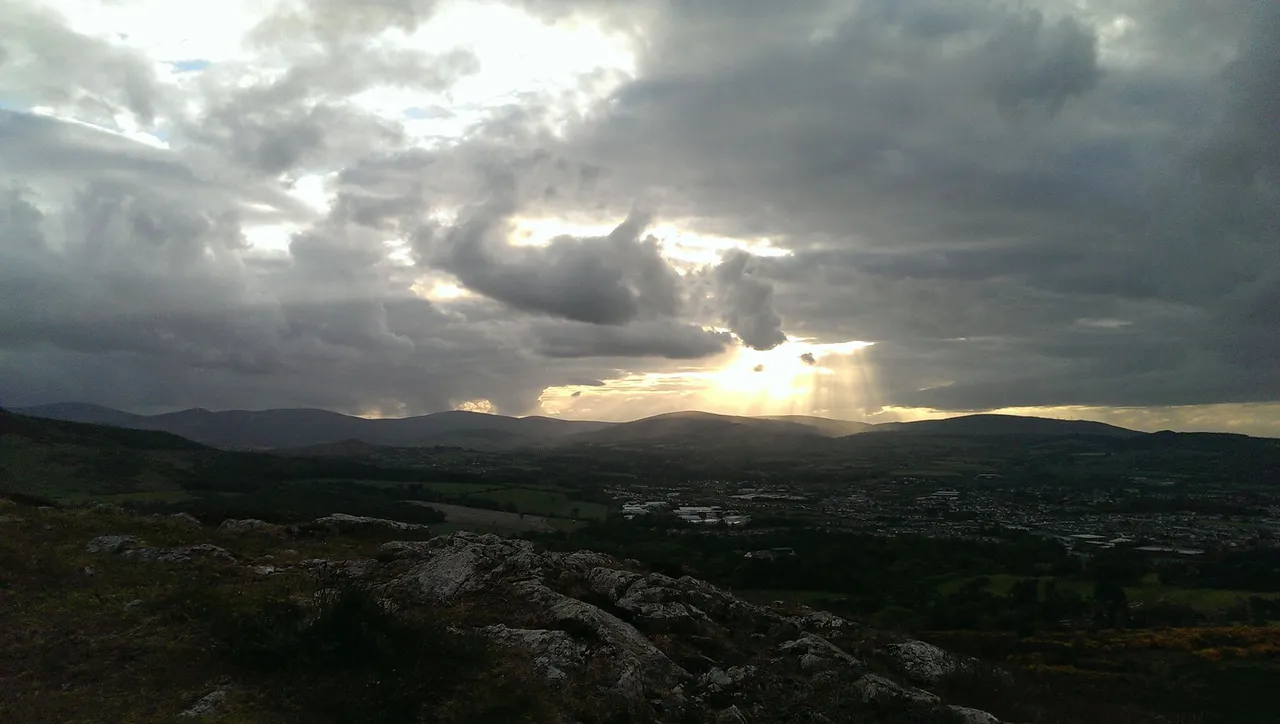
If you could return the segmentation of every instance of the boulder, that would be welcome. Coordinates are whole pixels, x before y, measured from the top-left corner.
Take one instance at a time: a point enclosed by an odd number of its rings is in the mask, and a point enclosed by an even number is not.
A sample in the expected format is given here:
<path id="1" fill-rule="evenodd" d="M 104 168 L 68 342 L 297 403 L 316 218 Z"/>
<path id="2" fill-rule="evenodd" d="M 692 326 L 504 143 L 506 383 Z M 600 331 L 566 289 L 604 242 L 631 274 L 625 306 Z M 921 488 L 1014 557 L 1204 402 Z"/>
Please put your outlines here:
<path id="1" fill-rule="evenodd" d="M 158 549 L 138 547 L 122 551 L 122 555 L 141 560 L 165 563 L 188 563 L 197 559 L 233 562 L 237 560 L 235 556 L 225 549 L 211 544 L 198 544 L 190 546 Z"/>
<path id="2" fill-rule="evenodd" d="M 141 546 L 141 542 L 135 536 L 119 535 L 109 535 L 98 537 L 90 541 L 86 546 L 86 552 L 93 554 L 118 554 Z"/>
<path id="3" fill-rule="evenodd" d="M 429 526 L 381 518 L 360 516 L 337 513 L 319 518 L 298 528 L 305 530 L 323 530 L 339 533 L 345 533 L 369 530 L 381 530 L 405 532 L 429 531 Z"/>
<path id="4" fill-rule="evenodd" d="M 355 559 L 334 561 L 323 559 L 308 559 L 301 562 L 301 566 L 314 576 L 321 577 L 335 576 L 344 578 L 359 579 L 365 578 L 372 574 L 378 566 L 378 561 L 371 559 Z M 259 568 L 272 568 L 276 570 L 282 570 L 271 566 L 259 566 Z"/>
<path id="5" fill-rule="evenodd" d="M 198 527 L 202 525 L 199 519 L 188 513 L 182 512 L 167 516 L 167 519 L 175 523 Z"/>
<path id="6" fill-rule="evenodd" d="M 207 694 L 177 716 L 184 718 L 203 718 L 215 716 L 221 712 L 231 691 L 230 687 L 223 686 Z"/>
<path id="7" fill-rule="evenodd" d="M 756 666 L 733 666 L 726 669 L 714 667 L 699 678 L 699 683 L 712 690 L 723 690 L 737 686 L 755 674 Z"/>
<path id="8" fill-rule="evenodd" d="M 869 703 L 881 704 L 895 702 L 903 702 L 921 705 L 934 706 L 940 705 L 941 701 L 938 696 L 929 692 L 913 687 L 901 685 L 885 677 L 875 674 L 867 674 L 854 682 L 853 686 L 864 702 Z"/>
<path id="9" fill-rule="evenodd" d="M 805 633 L 799 638 L 785 642 L 778 647 L 779 652 L 797 657 L 802 670 L 812 673 L 820 672 L 838 666 L 861 668 L 863 663 L 823 637 L 810 633 Z"/>
<path id="10" fill-rule="evenodd" d="M 895 670 L 912 680 L 926 684 L 933 684 L 958 670 L 963 662 L 960 658 L 934 645 L 918 640 L 909 640 L 887 645 L 885 649 Z"/>
<path id="11" fill-rule="evenodd" d="M 952 705 L 947 707 L 950 712 L 954 714 L 960 724 L 1000 724 L 1000 720 L 993 715 L 987 712 L 972 708 Z"/>
<path id="12" fill-rule="evenodd" d="M 234 533 L 244 533 L 270 535 L 283 535 L 286 531 L 284 526 L 270 523 L 257 519 L 225 519 L 218 527 L 219 531 Z"/>
<path id="13" fill-rule="evenodd" d="M 586 647 L 577 642 L 565 631 L 540 629 L 515 629 L 499 624 L 486 627 L 480 631 L 490 639 L 502 644 L 526 648 L 533 654 L 535 669 L 549 680 L 555 682 L 562 681 L 568 678 L 570 674 L 581 671 L 585 666 L 584 652 Z"/>
<path id="14" fill-rule="evenodd" d="M 690 677 L 636 628 L 594 605 L 560 593 L 548 584 L 562 573 L 579 570 L 573 562 L 566 564 L 562 555 L 536 552 L 531 542 L 457 532 L 415 545 L 399 544 L 384 546 L 380 555 L 406 568 L 384 588 L 389 595 L 410 601 L 442 602 L 473 594 L 482 594 L 485 600 L 500 598 L 509 604 L 519 603 L 530 617 L 548 622 L 551 628 L 572 626 L 572 631 L 589 632 L 594 649 L 603 652 L 598 661 L 609 672 L 614 682 L 610 692 L 632 706 L 648 706 L 649 693 L 661 698 L 669 695 L 674 686 Z M 545 639 L 564 643 L 560 636 Z M 528 636 L 532 634 L 503 634 L 507 636 Z"/>

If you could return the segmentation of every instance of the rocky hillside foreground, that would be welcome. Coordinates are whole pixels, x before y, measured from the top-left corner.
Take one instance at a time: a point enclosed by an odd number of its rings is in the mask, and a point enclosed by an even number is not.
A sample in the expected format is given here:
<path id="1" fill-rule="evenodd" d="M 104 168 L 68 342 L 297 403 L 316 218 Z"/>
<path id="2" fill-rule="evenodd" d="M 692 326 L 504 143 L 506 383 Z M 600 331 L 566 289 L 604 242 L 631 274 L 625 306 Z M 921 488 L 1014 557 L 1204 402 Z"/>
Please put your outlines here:
<path id="1" fill-rule="evenodd" d="M 996 716 L 945 701 L 929 689 L 971 673 L 972 664 L 920 641 L 898 640 L 826 613 L 758 607 L 693 577 L 671 578 L 595 552 L 556 553 L 537 550 L 530 542 L 462 532 L 428 538 L 425 531 L 347 516 L 289 529 L 253 521 L 229 522 L 215 530 L 188 518 L 145 518 L 116 511 L 62 511 L 0 507 L 0 700 L 10 696 L 8 721 L 495 721 L 602 722 L 939 722 L 992 724 Z"/>

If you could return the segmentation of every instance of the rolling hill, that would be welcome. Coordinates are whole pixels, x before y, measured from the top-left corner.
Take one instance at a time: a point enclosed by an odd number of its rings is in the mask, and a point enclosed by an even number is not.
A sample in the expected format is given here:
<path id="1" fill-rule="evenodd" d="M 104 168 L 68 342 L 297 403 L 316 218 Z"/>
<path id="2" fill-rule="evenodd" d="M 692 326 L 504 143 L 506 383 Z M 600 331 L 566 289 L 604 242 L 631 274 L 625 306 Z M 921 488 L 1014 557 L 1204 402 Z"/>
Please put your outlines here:
<path id="1" fill-rule="evenodd" d="M 139 415 L 94 405 L 63 403 L 14 410 L 26 416 L 170 433 L 209 446 L 234 449 L 296 449 L 355 442 L 390 447 L 460 447 L 481 450 L 498 450 L 537 445 L 622 445 L 737 446 L 803 440 L 818 441 L 868 433 L 946 436 L 986 436 L 1007 435 L 1136 437 L 1145 434 L 1099 422 L 985 414 L 915 422 L 873 424 L 799 415 L 756 417 L 735 416 L 693 411 L 670 413 L 622 423 L 577 421 L 535 416 L 521 418 L 464 411 L 451 411 L 397 419 L 366 419 L 318 409 L 276 409 L 259 411 L 191 409 L 158 415 Z"/>
<path id="2" fill-rule="evenodd" d="M 722 447 L 776 442 L 780 440 L 802 438 L 823 438 L 831 436 L 817 426 L 790 420 L 772 418 L 731 416 L 695 411 L 686 411 L 659 415 L 625 423 L 620 423 L 595 431 L 576 434 L 562 440 L 567 444 L 644 445 L 676 445 L 688 447 L 703 445 Z"/>
<path id="3" fill-rule="evenodd" d="M 900 433 L 924 435 L 979 436 L 1009 435 L 1070 436 L 1089 435 L 1115 437 L 1134 437 L 1148 434 L 1095 421 L 1076 420 L 993 414 L 976 414 L 943 419 L 896 423 L 882 423 L 875 426 L 869 431 L 875 433 Z"/>
<path id="4" fill-rule="evenodd" d="M 65 403 L 16 409 L 18 414 L 75 422 L 86 422 L 134 429 L 164 431 L 215 447 L 243 449 L 272 449 L 306 447 L 356 440 L 377 445 L 398 446 L 423 446 L 481 444 L 487 447 L 507 447 L 518 444 L 532 444 L 605 427 L 608 423 L 585 422 L 539 417 L 518 418 L 463 411 L 450 411 L 414 417 L 391 419 L 366 419 L 318 409 L 277 409 L 258 411 L 233 410 L 216 412 L 198 408 L 151 416 L 137 415 L 94 405 Z"/>

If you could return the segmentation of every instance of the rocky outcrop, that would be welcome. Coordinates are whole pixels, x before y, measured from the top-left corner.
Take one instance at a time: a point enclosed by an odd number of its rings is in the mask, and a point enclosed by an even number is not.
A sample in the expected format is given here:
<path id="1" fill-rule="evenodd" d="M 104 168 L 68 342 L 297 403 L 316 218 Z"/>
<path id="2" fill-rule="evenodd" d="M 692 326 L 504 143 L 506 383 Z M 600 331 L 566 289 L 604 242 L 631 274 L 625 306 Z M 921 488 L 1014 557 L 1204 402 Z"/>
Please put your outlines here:
<path id="1" fill-rule="evenodd" d="M 866 703 L 882 704 L 905 703 L 918 705 L 935 706 L 941 704 L 940 698 L 932 693 L 915 687 L 905 686 L 883 676 L 875 674 L 866 674 L 852 684 Z"/>
<path id="2" fill-rule="evenodd" d="M 287 532 L 284 526 L 270 523 L 257 519 L 225 519 L 218 527 L 219 531 L 231 533 L 243 533 L 278 536 Z"/>
<path id="3" fill-rule="evenodd" d="M 550 681 L 571 688 L 587 680 L 597 687 L 595 695 L 624 702 L 641 721 L 676 721 L 690 712 L 703 712 L 698 720 L 722 722 L 859 721 L 861 717 L 847 710 L 850 699 L 869 707 L 904 706 L 944 718 L 971 714 L 948 708 L 935 693 L 868 672 L 865 662 L 845 647 L 856 643 L 859 627 L 833 615 L 816 611 L 788 617 L 768 608 L 753 605 L 699 579 L 640 572 L 610 557 L 588 552 L 568 554 L 540 551 L 528 542 L 464 532 L 427 540 L 383 544 L 371 580 L 386 578 L 379 590 L 402 605 L 425 603 L 473 606 L 481 618 L 499 615 L 506 619 L 477 629 L 494 642 L 527 652 L 536 670 Z M 921 649 L 899 646 L 879 665 L 893 667 Z M 869 646 L 866 653 L 881 656 L 887 652 Z"/>
<path id="4" fill-rule="evenodd" d="M 955 655 L 931 644 L 916 640 L 908 640 L 885 646 L 889 661 L 896 671 L 911 680 L 925 684 L 935 684 L 945 677 L 959 671 L 969 660 Z"/>
<path id="5" fill-rule="evenodd" d="M 424 532 L 429 530 L 429 525 L 415 524 L 381 518 L 358 516 L 338 513 L 319 518 L 309 523 L 297 526 L 298 530 L 305 532 L 313 532 L 321 530 L 340 533 L 347 533 L 371 530 L 380 530 L 402 532 Z"/>
<path id="6" fill-rule="evenodd" d="M 224 686 L 214 690 L 197 701 L 190 707 L 179 714 L 179 718 L 204 718 L 216 716 L 223 710 L 231 690 L 230 686 Z"/>
<path id="7" fill-rule="evenodd" d="M 999 720 L 990 713 L 980 710 L 972 708 L 952 705 L 947 708 L 954 716 L 957 720 L 957 724 L 1000 724 Z"/>
<path id="8" fill-rule="evenodd" d="M 585 667 L 585 647 L 565 631 L 540 629 L 512 629 L 498 623 L 480 630 L 484 635 L 501 644 L 526 648 L 533 657 L 535 669 L 552 682 L 562 682 L 572 675 L 581 673 Z"/>
<path id="9" fill-rule="evenodd" d="M 195 560 L 212 560 L 226 562 L 236 562 L 236 557 L 224 548 L 209 544 L 198 544 L 192 546 L 158 549 L 138 547 L 123 551 L 122 555 L 143 560 L 174 564 L 191 562 Z"/>
<path id="10" fill-rule="evenodd" d="M 139 560 L 166 563 L 189 563 L 195 560 L 215 560 L 230 563 L 236 562 L 236 557 L 224 548 L 209 544 L 198 544 L 189 546 L 168 548 L 154 548 L 146 547 L 141 540 L 133 536 L 117 535 L 108 535 L 93 539 L 86 546 L 86 552 L 93 554 L 112 554 Z"/>
<path id="11" fill-rule="evenodd" d="M 317 601 L 340 590 L 341 578 L 369 587 L 393 612 L 447 612 L 452 627 L 473 631 L 515 657 L 522 657 L 565 703 L 565 721 L 702 722 L 706 724 L 769 724 L 787 722 L 914 722 L 999 724 L 990 713 L 949 705 L 927 688 L 963 660 L 920 641 L 890 641 L 834 615 L 804 610 L 786 613 L 740 600 L 731 593 L 697 579 L 641 572 L 637 565 L 592 552 L 561 553 L 538 550 L 531 542 L 467 533 L 457 533 L 420 541 L 397 541 L 381 545 L 375 558 L 303 561 L 285 569 L 266 559 L 244 562 L 248 574 L 265 576 L 299 567 L 325 582 Z M 88 543 L 93 552 L 164 561 L 231 556 L 215 545 L 153 550 L 129 536 L 104 536 Z"/>
<path id="12" fill-rule="evenodd" d="M 136 537 L 123 535 L 107 535 L 93 539 L 86 546 L 86 552 L 93 554 L 118 554 L 140 546 L 140 542 Z"/>

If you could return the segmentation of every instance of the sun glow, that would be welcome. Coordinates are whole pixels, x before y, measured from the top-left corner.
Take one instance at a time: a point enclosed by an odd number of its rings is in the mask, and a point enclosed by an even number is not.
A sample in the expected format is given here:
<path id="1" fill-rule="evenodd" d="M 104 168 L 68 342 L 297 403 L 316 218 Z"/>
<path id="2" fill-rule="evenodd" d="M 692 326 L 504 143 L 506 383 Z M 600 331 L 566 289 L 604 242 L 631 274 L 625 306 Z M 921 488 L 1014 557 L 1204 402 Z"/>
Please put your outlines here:
<path id="1" fill-rule="evenodd" d="M 734 415 L 815 415 L 843 419 L 859 419 L 880 408 L 876 378 L 861 354 L 870 342 L 816 343 L 804 338 L 793 338 L 771 350 L 763 351 L 740 347 L 708 362 L 707 368 L 686 368 L 668 372 L 630 373 L 598 385 L 572 385 L 547 389 L 540 398 L 542 413 L 580 419 L 622 420 L 675 411 L 696 410 Z"/>

